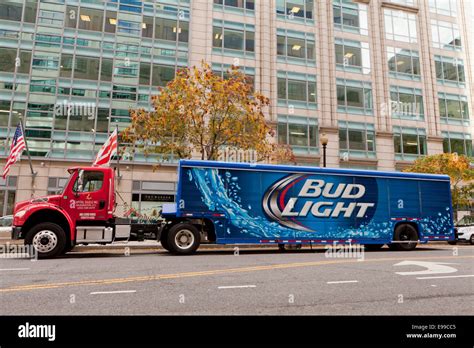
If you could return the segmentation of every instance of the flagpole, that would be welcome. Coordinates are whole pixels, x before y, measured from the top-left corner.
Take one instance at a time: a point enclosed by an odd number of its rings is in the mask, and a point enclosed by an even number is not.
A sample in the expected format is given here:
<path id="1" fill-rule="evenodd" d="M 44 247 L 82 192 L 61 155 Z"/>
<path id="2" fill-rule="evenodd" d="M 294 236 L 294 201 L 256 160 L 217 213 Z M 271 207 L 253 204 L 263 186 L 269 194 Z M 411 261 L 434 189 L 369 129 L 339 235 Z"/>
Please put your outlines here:
<path id="1" fill-rule="evenodd" d="M 23 119 L 22 115 L 20 115 L 19 120 L 20 125 L 24 140 L 28 158 L 29 162 L 29 164 L 32 176 L 34 177 L 38 174 L 33 169 L 31 158 L 27 141 L 27 139 L 23 124 Z"/>
<path id="2" fill-rule="evenodd" d="M 120 162 L 119 145 L 118 127 L 118 123 L 116 123 L 117 142 L 117 154 L 116 152 L 117 160 L 117 172 L 119 183 L 121 178 L 120 169 Z"/>

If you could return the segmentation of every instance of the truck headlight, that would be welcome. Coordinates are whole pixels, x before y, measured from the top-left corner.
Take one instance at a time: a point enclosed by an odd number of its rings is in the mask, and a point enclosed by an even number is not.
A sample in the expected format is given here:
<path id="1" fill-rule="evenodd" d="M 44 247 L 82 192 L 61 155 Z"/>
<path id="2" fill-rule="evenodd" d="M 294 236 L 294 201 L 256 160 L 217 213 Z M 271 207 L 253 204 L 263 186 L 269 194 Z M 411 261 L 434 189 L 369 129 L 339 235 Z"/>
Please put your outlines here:
<path id="1" fill-rule="evenodd" d="M 14 218 L 18 218 L 19 219 L 23 217 L 26 213 L 26 211 L 24 210 L 22 210 L 18 212 L 14 215 Z"/>

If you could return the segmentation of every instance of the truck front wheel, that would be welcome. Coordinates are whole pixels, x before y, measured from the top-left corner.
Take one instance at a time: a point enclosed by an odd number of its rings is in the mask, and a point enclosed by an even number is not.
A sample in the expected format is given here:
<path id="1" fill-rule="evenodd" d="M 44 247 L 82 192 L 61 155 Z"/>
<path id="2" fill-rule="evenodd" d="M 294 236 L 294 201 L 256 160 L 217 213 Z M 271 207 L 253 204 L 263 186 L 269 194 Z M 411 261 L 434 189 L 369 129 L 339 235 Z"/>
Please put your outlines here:
<path id="1" fill-rule="evenodd" d="M 167 245 L 172 253 L 184 255 L 194 253 L 198 248 L 200 244 L 200 234 L 196 227 L 190 224 L 182 223 L 175 225 L 171 227 L 167 235 Z"/>
<path id="2" fill-rule="evenodd" d="M 27 233 L 25 239 L 25 244 L 33 246 L 37 254 L 39 259 L 54 258 L 62 253 L 66 246 L 66 235 L 62 227 L 53 223 L 45 222 L 32 227 Z"/>

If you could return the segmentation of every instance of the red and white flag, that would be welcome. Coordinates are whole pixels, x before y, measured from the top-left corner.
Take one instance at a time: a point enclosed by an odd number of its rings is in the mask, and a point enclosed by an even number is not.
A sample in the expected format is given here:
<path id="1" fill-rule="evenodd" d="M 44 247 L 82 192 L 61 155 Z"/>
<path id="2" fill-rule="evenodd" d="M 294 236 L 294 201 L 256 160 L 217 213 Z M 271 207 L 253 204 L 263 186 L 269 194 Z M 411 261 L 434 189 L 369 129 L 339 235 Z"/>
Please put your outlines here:
<path id="1" fill-rule="evenodd" d="M 93 166 L 98 166 L 110 164 L 109 163 L 113 154 L 117 153 L 118 141 L 118 134 L 117 127 L 107 140 L 100 150 L 93 164 Z"/>
<path id="2" fill-rule="evenodd" d="M 12 142 L 9 155 L 6 162 L 2 175 L 3 179 L 5 179 L 9 172 L 11 166 L 19 160 L 21 155 L 23 151 L 26 147 L 25 141 L 21 125 L 19 124 L 16 129 Z"/>

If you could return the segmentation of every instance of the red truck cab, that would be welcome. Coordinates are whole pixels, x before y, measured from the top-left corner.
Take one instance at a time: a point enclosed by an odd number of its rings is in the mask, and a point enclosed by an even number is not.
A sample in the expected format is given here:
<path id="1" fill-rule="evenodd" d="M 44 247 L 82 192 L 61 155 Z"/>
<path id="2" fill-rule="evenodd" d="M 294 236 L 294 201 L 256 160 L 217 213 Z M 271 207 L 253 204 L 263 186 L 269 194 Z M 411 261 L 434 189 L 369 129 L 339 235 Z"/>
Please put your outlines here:
<path id="1" fill-rule="evenodd" d="M 69 169 L 70 177 L 62 193 L 58 195 L 52 195 L 20 202 L 15 204 L 12 235 L 13 239 L 24 239 L 26 244 L 33 246 L 41 259 L 60 255 L 70 250 L 78 243 L 108 243 L 120 239 L 128 239 L 130 233 L 124 225 L 117 226 L 113 213 L 115 205 L 114 179 L 115 175 L 113 168 L 103 167 L 75 167 Z"/>

